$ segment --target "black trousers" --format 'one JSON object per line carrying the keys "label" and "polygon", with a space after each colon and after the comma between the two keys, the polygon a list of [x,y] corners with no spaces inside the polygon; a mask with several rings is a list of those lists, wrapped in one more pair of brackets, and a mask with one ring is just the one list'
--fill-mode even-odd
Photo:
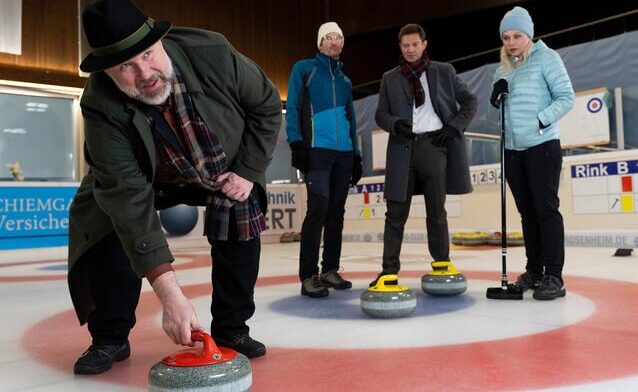
{"label": "black trousers", "polygon": [[322,231],[323,229],[324,246],[321,263],[322,271],[326,272],[332,269],[339,268],[342,243],[342,236],[345,207],[353,166],[353,151],[343,152],[333,150],[312,148],[309,153],[309,168],[305,178],[307,189],[307,211],[302,227],[300,249],[300,259],[299,276],[302,281],[318,273],[318,262]]}
{"label": "black trousers", "polygon": [[[88,263],[90,292],[95,306],[88,319],[88,328],[95,344],[117,344],[125,341],[136,322],[135,312],[139,299],[142,281],[134,272],[117,236],[114,231],[83,255],[79,263]],[[254,289],[258,273],[261,244],[259,237],[248,241],[238,241],[235,225],[231,224],[228,241],[211,241],[211,253],[213,261],[212,276],[213,289],[211,311],[212,316],[211,333],[217,337],[230,337],[239,333],[248,333],[249,328],[245,323],[255,312]]]}
{"label": "black trousers", "polygon": [[423,188],[426,210],[426,224],[428,240],[428,247],[430,254],[435,261],[449,261],[449,236],[447,220],[447,214],[445,209],[446,187],[447,149],[432,145],[428,136],[414,141],[408,177],[408,193],[405,201],[386,201],[387,208],[384,231],[383,273],[398,273],[400,269],[400,256],[405,224],[408,218],[410,209],[412,196],[415,192],[415,185],[418,179]]}
{"label": "black trousers", "polygon": [[526,270],[538,274],[543,273],[561,277],[564,261],[564,232],[563,219],[559,209],[558,189],[562,162],[561,148],[559,140],[552,140],[522,151],[507,150],[505,156],[505,169],[507,182],[513,194],[517,208],[521,216],[527,262]]}

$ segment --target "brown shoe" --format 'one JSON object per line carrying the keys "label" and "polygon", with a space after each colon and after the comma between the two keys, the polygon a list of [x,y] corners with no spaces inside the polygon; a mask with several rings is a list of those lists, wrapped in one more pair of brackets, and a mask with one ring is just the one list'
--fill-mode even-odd
{"label": "brown shoe", "polygon": [[319,298],[324,297],[329,295],[329,291],[323,284],[319,275],[317,274],[303,280],[301,288],[301,294],[308,296],[312,298]]}
{"label": "brown shoe", "polygon": [[321,281],[325,287],[330,287],[339,290],[349,289],[353,286],[351,282],[343,279],[341,275],[339,274],[337,269],[333,269],[329,271],[321,274]]}

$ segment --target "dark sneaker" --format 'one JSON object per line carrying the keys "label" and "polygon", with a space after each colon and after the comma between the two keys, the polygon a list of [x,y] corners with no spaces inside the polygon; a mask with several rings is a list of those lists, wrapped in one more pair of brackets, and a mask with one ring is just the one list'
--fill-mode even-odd
{"label": "dark sneaker", "polygon": [[564,284],[561,279],[555,276],[551,275],[545,275],[536,289],[532,297],[537,300],[552,300],[556,298],[563,297],[566,295],[566,291],[564,287]]}
{"label": "dark sneaker", "polygon": [[266,354],[266,348],[264,344],[252,338],[247,334],[239,334],[230,339],[214,338],[215,343],[219,346],[233,349],[249,358],[253,358],[262,356]]}
{"label": "dark sneaker", "polygon": [[528,271],[518,276],[515,286],[522,292],[524,292],[530,289],[536,290],[540,283],[543,276],[539,274],[535,274]]}
{"label": "dark sneaker", "polygon": [[322,273],[320,277],[322,282],[325,287],[333,288],[339,290],[349,289],[352,287],[352,283],[343,279],[341,275],[338,272],[336,268],[325,273]]}
{"label": "dark sneaker", "polygon": [[74,366],[74,373],[86,375],[89,374],[99,374],[111,369],[113,362],[118,362],[130,357],[130,346],[128,341],[124,343],[113,345],[91,345],[76,362]]}
{"label": "dark sneaker", "polygon": [[301,290],[301,294],[314,298],[319,298],[324,297],[329,295],[329,291],[323,284],[319,275],[316,274],[311,277],[306,279],[302,282]]}
{"label": "dark sneaker", "polygon": [[[381,272],[369,285],[369,287],[373,287],[377,285],[378,280],[381,276],[391,274],[397,274],[395,273],[389,273]],[[398,285],[398,280],[389,280],[384,283],[387,285]]]}

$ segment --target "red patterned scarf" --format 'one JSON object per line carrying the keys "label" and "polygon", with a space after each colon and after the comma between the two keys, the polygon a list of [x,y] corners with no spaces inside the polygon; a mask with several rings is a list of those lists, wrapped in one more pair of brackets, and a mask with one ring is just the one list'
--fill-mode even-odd
{"label": "red patterned scarf", "polygon": [[169,142],[162,142],[159,150],[162,158],[169,163],[188,184],[212,191],[207,207],[206,233],[216,240],[227,240],[230,222],[230,209],[234,207],[238,237],[239,241],[246,241],[259,236],[266,228],[265,218],[260,209],[258,199],[251,193],[247,201],[241,202],[231,200],[220,191],[221,185],[215,183],[218,176],[228,171],[228,165],[223,148],[216,135],[206,124],[198,114],[190,97],[186,92],[186,86],[176,70],[172,85],[173,91],[170,97],[176,122],[175,129],[171,127],[182,148],[181,152]]}
{"label": "red patterned scarf", "polygon": [[420,78],[429,63],[429,59],[424,51],[421,59],[414,64],[407,62],[402,55],[400,61],[400,71],[409,81],[415,100],[415,107],[419,107],[425,103],[425,93]]}

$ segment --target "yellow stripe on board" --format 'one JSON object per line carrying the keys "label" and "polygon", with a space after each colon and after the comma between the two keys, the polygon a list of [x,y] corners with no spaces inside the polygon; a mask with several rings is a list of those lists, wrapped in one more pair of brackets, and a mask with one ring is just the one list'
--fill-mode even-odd
{"label": "yellow stripe on board", "polygon": [[621,207],[623,212],[630,212],[634,211],[633,200],[633,196],[631,195],[622,195],[621,198]]}

